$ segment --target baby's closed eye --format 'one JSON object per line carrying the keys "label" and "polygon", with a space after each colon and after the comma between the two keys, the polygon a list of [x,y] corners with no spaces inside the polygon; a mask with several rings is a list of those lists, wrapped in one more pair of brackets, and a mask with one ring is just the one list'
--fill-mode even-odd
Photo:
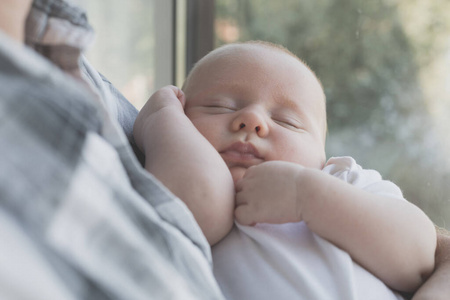
{"label": "baby's closed eye", "polygon": [[276,116],[271,119],[277,124],[288,129],[294,130],[297,131],[303,131],[305,130],[304,125],[302,122],[296,119],[291,117],[286,117]]}
{"label": "baby's closed eye", "polygon": [[238,110],[238,108],[236,104],[233,100],[228,97],[215,97],[207,100],[202,106],[204,110],[208,113],[215,114],[219,114],[230,113],[234,112]]}
{"label": "baby's closed eye", "polygon": [[235,109],[234,107],[220,104],[212,104],[210,105],[205,105],[204,108],[206,111],[207,112],[213,114],[218,114],[231,113],[236,111],[236,107]]}

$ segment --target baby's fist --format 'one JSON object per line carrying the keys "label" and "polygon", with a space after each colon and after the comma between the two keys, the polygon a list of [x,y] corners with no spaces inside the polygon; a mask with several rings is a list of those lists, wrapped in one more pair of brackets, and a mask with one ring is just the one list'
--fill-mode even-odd
{"label": "baby's fist", "polygon": [[297,192],[297,182],[303,167],[297,164],[279,161],[269,161],[248,169],[243,178],[236,183],[236,202],[235,217],[237,222],[244,225],[253,225],[257,223],[269,223],[278,224],[301,221],[301,204]]}

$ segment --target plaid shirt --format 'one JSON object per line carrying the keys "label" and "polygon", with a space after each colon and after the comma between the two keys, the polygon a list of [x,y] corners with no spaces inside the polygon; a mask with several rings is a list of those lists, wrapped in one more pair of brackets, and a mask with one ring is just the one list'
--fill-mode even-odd
{"label": "plaid shirt", "polygon": [[92,39],[92,32],[86,20],[84,12],[62,0],[35,0],[27,21],[26,36],[27,48],[17,44],[0,32],[0,299],[223,299],[212,274],[210,249],[192,215],[184,204],[142,168],[129,144],[135,109],[79,55]]}

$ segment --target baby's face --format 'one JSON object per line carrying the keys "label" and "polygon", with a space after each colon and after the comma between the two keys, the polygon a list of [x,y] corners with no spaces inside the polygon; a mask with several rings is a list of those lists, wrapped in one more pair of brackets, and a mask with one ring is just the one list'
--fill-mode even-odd
{"label": "baby's face", "polygon": [[325,160],[325,108],[323,92],[319,83],[309,69],[296,59],[281,51],[257,45],[245,45],[222,49],[205,60],[195,72],[184,89],[187,100],[185,112],[196,127],[218,151],[228,166],[235,182],[240,179],[248,168],[266,161],[278,160],[298,163],[306,167],[322,168]]}

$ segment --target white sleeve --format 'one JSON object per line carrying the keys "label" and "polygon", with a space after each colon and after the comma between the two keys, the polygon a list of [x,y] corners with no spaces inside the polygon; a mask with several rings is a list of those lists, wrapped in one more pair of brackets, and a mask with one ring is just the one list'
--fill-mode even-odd
{"label": "white sleeve", "polygon": [[400,199],[404,199],[403,195],[399,187],[391,181],[383,180],[379,172],[369,169],[364,169],[359,165],[356,162],[353,158],[346,156],[342,157],[333,157],[328,160],[323,170],[325,172],[331,175],[347,182],[355,186],[371,193]]}

